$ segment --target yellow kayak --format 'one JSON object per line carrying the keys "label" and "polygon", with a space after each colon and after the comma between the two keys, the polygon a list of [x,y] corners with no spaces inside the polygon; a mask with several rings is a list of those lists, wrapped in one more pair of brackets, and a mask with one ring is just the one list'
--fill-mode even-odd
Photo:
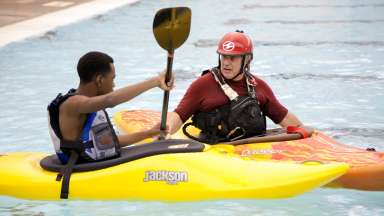
{"label": "yellow kayak", "polygon": [[[293,162],[265,161],[254,161],[232,152],[233,146],[210,146],[199,143],[180,140],[166,141],[168,140],[146,145],[134,145],[123,149],[121,158],[110,160],[116,162],[113,166],[106,165],[107,162],[98,162],[91,164],[76,165],[70,181],[69,190],[69,199],[94,200],[153,200],[176,201],[226,199],[260,199],[293,197],[328,183],[342,175],[348,170],[348,165],[343,163]],[[22,152],[0,154],[0,194],[19,198],[43,200],[55,200],[60,199],[61,182],[56,181],[57,172],[48,170],[55,169],[57,159],[44,153]],[[96,170],[86,171],[82,168],[96,164]],[[53,165],[47,170],[40,166],[45,163]]]}
{"label": "yellow kayak", "polygon": [[[332,187],[354,189],[372,191],[384,191],[384,152],[377,151],[373,148],[363,149],[350,146],[340,143],[333,139],[316,130],[311,137],[305,139],[270,141],[261,141],[256,143],[248,142],[245,144],[240,144],[227,147],[230,151],[250,160],[261,161],[294,161],[298,162],[313,161],[317,161],[325,163],[332,162],[343,162],[348,164],[350,168],[346,174],[326,185],[328,187]],[[160,121],[160,112],[149,110],[125,110],[119,112],[114,115],[114,121],[121,132],[129,133],[146,129],[152,127],[156,122]],[[180,129],[172,138],[187,138]],[[195,136],[198,136],[199,130],[193,127],[187,130]]]}

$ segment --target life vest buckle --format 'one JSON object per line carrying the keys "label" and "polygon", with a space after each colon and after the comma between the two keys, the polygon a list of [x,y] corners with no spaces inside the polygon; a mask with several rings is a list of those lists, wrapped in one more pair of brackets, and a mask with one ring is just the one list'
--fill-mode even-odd
{"label": "life vest buckle", "polygon": [[[226,136],[228,140],[233,141],[237,140],[245,136],[246,135],[246,131],[241,127],[237,127],[233,129],[232,129]],[[233,136],[235,137],[232,137]]]}

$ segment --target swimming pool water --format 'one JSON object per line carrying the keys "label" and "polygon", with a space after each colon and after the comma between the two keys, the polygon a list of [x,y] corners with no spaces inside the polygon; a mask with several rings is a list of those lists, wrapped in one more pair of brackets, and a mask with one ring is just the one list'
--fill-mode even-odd
{"label": "swimming pool water", "polygon": [[[268,82],[282,103],[308,125],[320,129],[343,143],[361,147],[373,147],[384,151],[384,30],[384,2],[377,0],[353,1],[349,0],[307,1],[242,1],[218,0],[206,1],[200,0],[179,2],[181,1],[142,1],[78,23],[52,30],[44,35],[13,43],[0,48],[0,126],[0,152],[25,151],[37,151],[52,152],[53,148],[48,135],[46,105],[58,93],[78,85],[76,66],[78,58],[86,52],[96,50],[107,52],[114,58],[117,73],[116,84],[118,88],[154,76],[166,66],[166,54],[157,44],[152,34],[152,18],[159,8],[174,6],[189,6],[192,10],[192,22],[191,33],[186,43],[175,52],[174,71],[176,78],[176,89],[170,93],[170,110],[174,109],[190,83],[204,70],[217,64],[216,45],[219,38],[227,32],[242,28],[254,40],[254,60],[251,67],[254,72]],[[384,215],[384,193],[333,189],[318,189],[295,198],[280,200],[233,200],[177,203],[125,201],[113,202],[62,201],[58,202],[28,201],[0,196],[0,215],[87,215],[91,213],[95,215],[305,215]],[[110,115],[119,110],[143,108],[161,110],[162,92],[158,89],[154,89],[127,103],[109,110]]]}

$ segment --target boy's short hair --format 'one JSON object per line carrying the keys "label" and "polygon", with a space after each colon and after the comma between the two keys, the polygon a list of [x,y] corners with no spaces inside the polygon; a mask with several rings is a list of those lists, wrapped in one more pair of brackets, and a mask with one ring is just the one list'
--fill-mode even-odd
{"label": "boy's short hair", "polygon": [[101,52],[93,51],[87,53],[80,58],[78,63],[77,65],[77,69],[81,84],[82,83],[87,83],[93,80],[94,77],[100,74],[104,75],[108,74],[111,70],[111,68],[110,63],[114,63],[113,58],[106,54]]}

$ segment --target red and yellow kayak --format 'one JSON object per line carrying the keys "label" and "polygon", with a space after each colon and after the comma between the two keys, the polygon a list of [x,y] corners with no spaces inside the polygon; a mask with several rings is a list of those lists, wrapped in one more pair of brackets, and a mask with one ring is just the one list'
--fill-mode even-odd
{"label": "red and yellow kayak", "polygon": [[[214,148],[222,148],[222,150],[240,155],[242,157],[257,161],[295,161],[299,162],[314,161],[325,163],[330,162],[345,162],[351,166],[347,173],[327,185],[329,187],[334,187],[373,191],[384,191],[384,152],[370,151],[342,144],[318,131],[315,131],[311,137],[298,140],[273,142],[257,143],[238,145],[217,144]],[[160,113],[156,111],[146,110],[125,110],[119,112],[114,115],[114,121],[121,132],[130,133],[146,129],[151,127],[160,120]],[[186,138],[180,129],[172,138]],[[199,130],[195,129],[193,133],[197,134]],[[143,142],[148,142],[148,139]]]}

